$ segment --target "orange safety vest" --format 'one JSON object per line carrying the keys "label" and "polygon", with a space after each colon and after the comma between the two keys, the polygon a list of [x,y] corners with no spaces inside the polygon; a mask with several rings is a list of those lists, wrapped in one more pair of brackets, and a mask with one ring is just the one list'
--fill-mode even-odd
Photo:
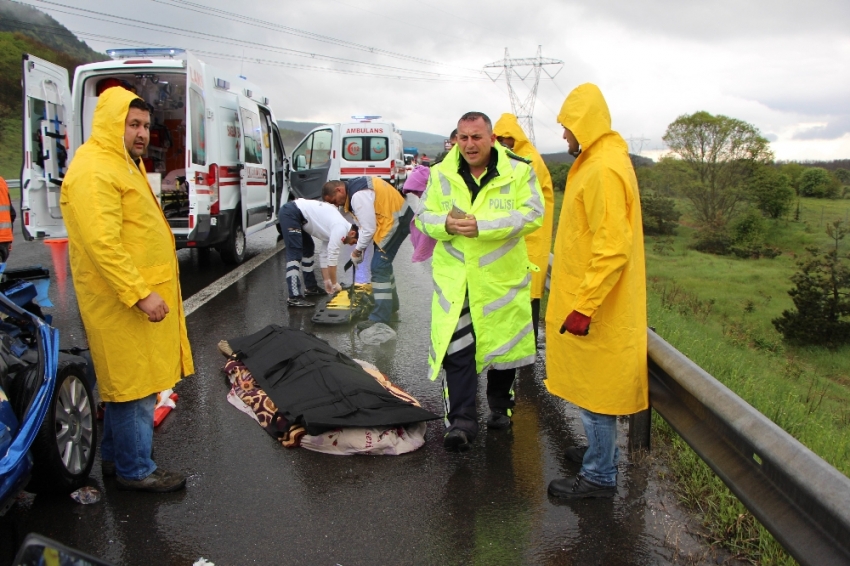
{"label": "orange safety vest", "polygon": [[0,176],[0,242],[9,242],[13,241],[11,206],[8,185],[4,179]]}

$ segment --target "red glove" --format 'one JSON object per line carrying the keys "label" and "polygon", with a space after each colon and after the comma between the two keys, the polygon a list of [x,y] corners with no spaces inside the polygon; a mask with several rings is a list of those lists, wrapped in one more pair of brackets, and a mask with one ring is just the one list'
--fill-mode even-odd
{"label": "red glove", "polygon": [[567,331],[576,336],[584,336],[588,335],[591,318],[574,310],[566,318],[560,329],[560,333],[562,334]]}

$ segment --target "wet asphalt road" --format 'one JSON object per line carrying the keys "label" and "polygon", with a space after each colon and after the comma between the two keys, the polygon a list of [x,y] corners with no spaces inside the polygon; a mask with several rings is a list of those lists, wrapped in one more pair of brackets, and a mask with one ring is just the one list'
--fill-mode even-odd
{"label": "wet asphalt road", "polygon": [[[25,498],[0,519],[0,565],[9,562],[12,549],[28,532],[37,532],[119,565],[190,565],[202,556],[219,566],[249,564],[273,565],[470,564],[656,564],[708,562],[708,553],[694,538],[651,457],[634,463],[625,446],[625,423],[621,424],[619,492],[615,499],[559,503],[546,496],[547,482],[578,470],[561,455],[567,446],[582,441],[582,429],[575,408],[545,393],[543,349],[535,367],[522,370],[516,387],[518,403],[513,428],[505,432],[483,429],[472,450],[464,454],[447,454],[442,447],[442,421],[429,422],[425,447],[401,457],[340,457],[281,447],[254,422],[225,401],[228,387],[221,368],[225,359],[217,350],[217,341],[251,333],[273,322],[315,333],[346,354],[372,362],[429,409],[441,415],[439,386],[425,379],[431,286],[429,264],[410,264],[411,247],[405,243],[394,265],[402,299],[397,339],[378,347],[363,345],[349,327],[312,326],[312,309],[286,309],[284,253],[279,253],[188,316],[188,325],[197,374],[178,383],[178,407],[154,433],[157,464],[187,473],[189,487],[183,492],[161,495],[120,492],[112,480],[101,478],[99,457],[89,482],[103,493],[99,504],[79,505],[66,496]],[[62,347],[85,344],[69,274],[63,284],[44,243],[16,242],[9,267],[39,264],[51,267],[54,325],[60,329]],[[184,300],[230,271],[213,252],[206,260],[188,249],[179,253]],[[249,239],[249,258],[277,246],[273,228]],[[487,413],[482,379],[479,395],[479,412],[482,422]]]}

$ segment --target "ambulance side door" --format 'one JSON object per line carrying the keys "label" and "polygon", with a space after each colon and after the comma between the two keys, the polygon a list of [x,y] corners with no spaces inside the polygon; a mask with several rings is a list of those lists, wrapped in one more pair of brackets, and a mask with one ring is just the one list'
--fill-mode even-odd
{"label": "ambulance side door", "polygon": [[240,169],[242,196],[242,206],[246,221],[244,228],[247,234],[251,232],[251,227],[257,224],[264,223],[268,219],[271,210],[270,201],[270,177],[271,157],[268,145],[268,137],[263,135],[263,126],[258,110],[257,105],[247,98],[239,94],[241,129],[243,138],[240,147]]}
{"label": "ambulance side door", "polygon": [[23,235],[26,240],[63,237],[67,235],[59,204],[61,185],[69,164],[69,150],[66,129],[72,122],[72,102],[67,69],[29,54],[24,54],[22,64],[24,101],[23,116],[23,148],[24,158],[21,176],[21,189],[20,218]]}
{"label": "ambulance side door", "polygon": [[291,154],[290,184],[296,197],[312,199],[320,199],[323,184],[329,180],[332,167],[332,158],[336,153],[333,148],[334,134],[332,128],[321,128],[313,131],[305,137]]}

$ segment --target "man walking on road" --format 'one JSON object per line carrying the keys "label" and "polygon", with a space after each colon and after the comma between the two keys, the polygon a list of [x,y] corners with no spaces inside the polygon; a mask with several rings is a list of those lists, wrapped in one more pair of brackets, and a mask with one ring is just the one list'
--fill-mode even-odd
{"label": "man walking on road", "polygon": [[186,487],[184,475],[163,470],[151,459],[154,409],[157,393],[173,387],[182,377],[195,373],[186,329],[174,240],[169,226],[148,183],[141,158],[148,145],[151,120],[148,105],[136,95],[118,86],[102,92],[95,108],[91,137],[78,151],[63,182],[60,203],[69,238],[69,254],[75,290],[97,377],[100,394],[106,404],[101,452],[104,476],[116,475],[119,489],[168,493]]}
{"label": "man walking on road", "polygon": [[358,177],[345,181],[328,181],[323,187],[323,200],[343,209],[346,214],[353,214],[359,227],[359,235],[355,249],[350,256],[355,264],[362,262],[367,247],[375,246],[371,264],[371,279],[375,306],[368,319],[356,324],[361,331],[378,323],[389,323],[393,313],[399,309],[399,303],[392,263],[403,241],[409,234],[413,211],[402,196],[393,186],[377,177]]}
{"label": "man walking on road", "polygon": [[543,222],[544,206],[540,187],[530,163],[497,144],[490,119],[480,112],[468,112],[458,121],[458,143],[440,164],[431,169],[429,182],[417,214],[417,228],[438,241],[432,260],[434,290],[432,305],[431,347],[429,355],[430,379],[435,380],[442,366],[445,370],[444,396],[447,430],[443,446],[448,450],[466,451],[478,433],[476,401],[478,375],[487,367],[487,398],[490,410],[487,427],[503,430],[511,425],[511,411],[514,405],[512,388],[517,368],[533,363],[535,356],[530,297],[531,273],[537,269],[529,260],[524,237],[540,227]]}
{"label": "man walking on road", "polygon": [[[340,249],[343,244],[352,245],[357,241],[357,231],[340,213],[336,207],[328,203],[300,198],[283,204],[279,213],[279,221],[286,248],[286,276],[288,295],[288,305],[295,307],[312,307],[316,304],[306,299],[305,295],[331,294],[341,289],[337,282],[337,268]],[[314,272],[314,239],[319,241],[319,261],[322,272],[324,291],[319,289]],[[302,271],[306,290],[302,293],[301,282]]]}
{"label": "man walking on road", "polygon": [[514,114],[504,113],[494,126],[494,131],[500,143],[518,155],[530,160],[539,181],[544,198],[545,210],[542,228],[526,236],[526,243],[530,260],[540,269],[532,275],[531,292],[532,315],[536,344],[540,317],[540,304],[544,291],[552,242],[554,207],[554,197],[552,180],[548,169],[539,153],[526,136]]}
{"label": "man walking on road", "polygon": [[4,178],[0,177],[0,263],[6,263],[11,252],[13,239],[13,224],[16,218],[16,213],[14,208],[11,203],[8,186]]}
{"label": "man walking on road", "polygon": [[570,153],[577,157],[569,173],[555,244],[551,287],[546,316],[547,388],[552,394],[570,401],[579,407],[588,443],[588,447],[570,447],[566,457],[583,465],[575,478],[552,480],[548,489],[550,495],[560,498],[613,497],[617,488],[617,416],[641,411],[648,407],[646,294],[643,234],[638,186],[625,141],[612,129],[609,109],[598,87],[592,84],[584,84],[573,90],[563,104],[558,120],[563,126]]}

